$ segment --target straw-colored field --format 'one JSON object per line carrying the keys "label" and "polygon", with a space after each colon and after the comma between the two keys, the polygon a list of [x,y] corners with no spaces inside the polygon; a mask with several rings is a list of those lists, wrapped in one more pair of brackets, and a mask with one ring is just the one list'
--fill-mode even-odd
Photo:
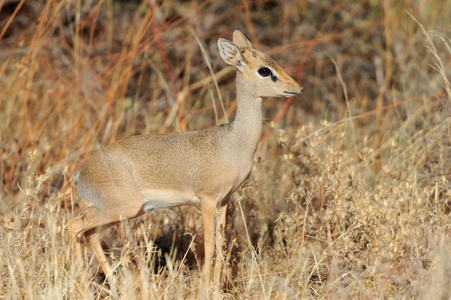
{"label": "straw-colored field", "polygon": [[[406,1],[265,1],[150,1],[80,0],[46,1],[0,0],[0,299],[85,299],[109,297],[109,288],[89,248],[84,248],[87,268],[79,268],[70,248],[65,224],[86,205],[69,184],[70,176],[93,150],[129,135],[193,130],[233,121],[235,109],[234,70],[220,59],[216,42],[218,37],[230,38],[235,27],[248,33],[255,47],[269,54],[304,87],[304,94],[290,99],[264,98],[264,134],[257,150],[251,176],[235,195],[227,215],[227,260],[223,267],[223,296],[227,299],[413,299],[450,299],[451,290],[451,0]],[[198,297],[203,257],[203,236],[200,212],[197,207],[179,207],[136,219],[131,225],[136,245],[130,244],[120,224],[104,232],[102,245],[116,270],[121,299],[189,299]]]}

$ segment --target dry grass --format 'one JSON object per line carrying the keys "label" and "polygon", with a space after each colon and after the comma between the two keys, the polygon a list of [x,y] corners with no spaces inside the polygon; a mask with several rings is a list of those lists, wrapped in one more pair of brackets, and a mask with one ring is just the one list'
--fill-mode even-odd
{"label": "dry grass", "polygon": [[[237,193],[227,215],[227,261],[224,265],[224,297],[232,299],[355,298],[450,299],[451,273],[451,67],[450,2],[437,0],[414,3],[407,1],[334,1],[322,4],[310,1],[202,2],[163,1],[150,9],[146,1],[29,1],[7,0],[0,3],[0,298],[100,298],[108,296],[108,288],[89,249],[84,254],[91,267],[80,271],[72,258],[64,225],[84,204],[67,181],[89,152],[114,140],[133,134],[193,130],[234,119],[233,69],[221,63],[216,46],[217,36],[229,38],[234,27],[247,31],[258,48],[266,50],[303,84],[305,94],[288,103],[281,99],[265,99],[265,134],[258,149],[251,177]],[[203,240],[199,212],[194,206],[167,210],[138,220],[131,226],[138,246],[129,245],[120,225],[105,232],[104,245],[116,266],[122,298],[195,298],[198,292]],[[206,51],[204,57],[193,31]]]}

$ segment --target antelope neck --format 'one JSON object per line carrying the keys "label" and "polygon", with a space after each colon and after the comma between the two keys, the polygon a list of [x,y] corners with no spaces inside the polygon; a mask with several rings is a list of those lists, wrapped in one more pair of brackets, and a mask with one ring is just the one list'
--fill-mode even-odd
{"label": "antelope neck", "polygon": [[248,86],[243,78],[240,78],[241,75],[238,70],[236,81],[236,92],[237,100],[236,113],[234,121],[231,125],[232,132],[237,142],[237,145],[241,151],[248,152],[248,154],[253,156],[261,137],[262,133],[262,98],[254,95],[256,91],[252,92],[252,88]]}

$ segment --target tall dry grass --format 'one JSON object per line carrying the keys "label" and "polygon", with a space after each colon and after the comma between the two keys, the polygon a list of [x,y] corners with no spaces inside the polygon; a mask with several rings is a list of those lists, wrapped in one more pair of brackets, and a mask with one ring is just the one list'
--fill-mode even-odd
{"label": "tall dry grass", "polygon": [[[303,84],[306,93],[291,100],[265,99],[265,132],[256,155],[251,177],[236,194],[227,216],[227,253],[223,268],[224,298],[306,299],[311,298],[399,298],[442,299],[450,297],[451,127],[451,75],[450,1],[335,1],[325,3],[289,1],[220,2],[142,1],[34,1],[0,0],[0,213],[0,294],[2,298],[100,298],[109,296],[108,287],[89,248],[84,254],[89,267],[81,270],[75,263],[64,226],[85,204],[67,183],[70,175],[90,152],[121,137],[136,134],[192,130],[234,120],[234,71],[220,61],[216,47],[217,37],[229,37],[235,27],[247,31],[257,47],[269,53]],[[202,262],[202,234],[199,211],[192,206],[162,211],[135,221],[131,227],[137,246],[126,239],[121,225],[105,232],[103,245],[116,268],[122,298],[196,298]]]}

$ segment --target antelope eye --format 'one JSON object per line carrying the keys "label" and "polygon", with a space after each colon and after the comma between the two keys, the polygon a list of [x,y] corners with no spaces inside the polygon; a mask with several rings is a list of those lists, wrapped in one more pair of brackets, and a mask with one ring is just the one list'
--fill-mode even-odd
{"label": "antelope eye", "polygon": [[258,72],[261,76],[266,77],[270,75],[271,74],[271,70],[270,69],[266,67],[263,67],[259,69]]}

